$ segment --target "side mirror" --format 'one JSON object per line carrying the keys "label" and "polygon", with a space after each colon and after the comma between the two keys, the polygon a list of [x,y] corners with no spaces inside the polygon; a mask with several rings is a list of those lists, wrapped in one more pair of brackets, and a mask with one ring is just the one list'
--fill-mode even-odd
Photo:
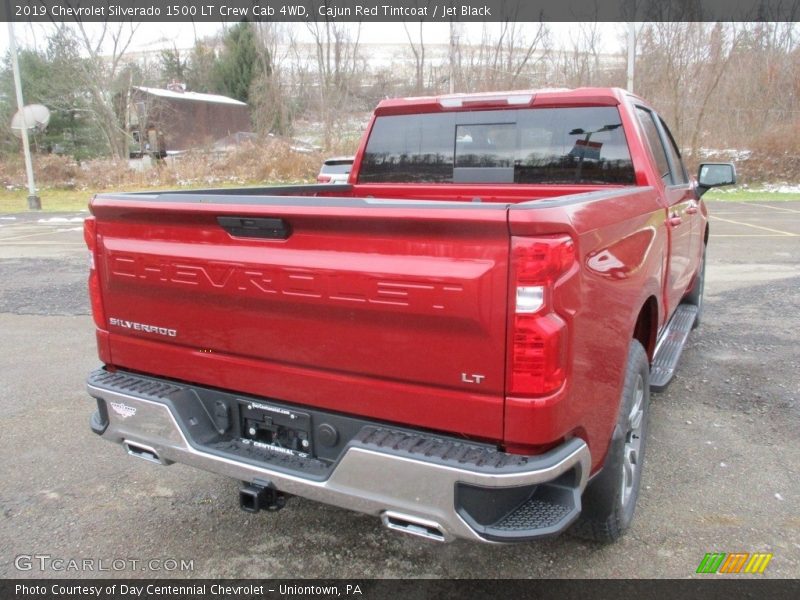
{"label": "side mirror", "polygon": [[736,184],[736,177],[735,166],[731,163],[701,163],[699,167],[698,176],[698,191],[699,195],[704,194],[709,188]]}

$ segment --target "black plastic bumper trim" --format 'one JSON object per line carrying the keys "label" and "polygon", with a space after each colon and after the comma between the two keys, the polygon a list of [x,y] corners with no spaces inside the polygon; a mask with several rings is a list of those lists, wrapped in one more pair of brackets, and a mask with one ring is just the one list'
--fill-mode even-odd
{"label": "black plastic bumper trim", "polygon": [[554,536],[563,532],[577,519],[581,511],[581,491],[578,485],[579,476],[572,470],[552,481],[534,485],[511,488],[488,488],[460,483],[456,485],[455,496],[456,511],[473,530],[484,539],[496,542],[522,542]]}
{"label": "black plastic bumper trim", "polygon": [[97,409],[91,414],[90,421],[90,429],[96,434],[102,436],[105,432],[109,424],[106,404],[104,400],[100,399],[96,399],[97,403]]}

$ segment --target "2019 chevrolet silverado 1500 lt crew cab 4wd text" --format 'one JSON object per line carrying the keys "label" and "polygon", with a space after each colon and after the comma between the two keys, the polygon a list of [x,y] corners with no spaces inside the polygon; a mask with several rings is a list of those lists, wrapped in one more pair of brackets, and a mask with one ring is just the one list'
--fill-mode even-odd
{"label": "2019 chevrolet silverado 1500 lt crew cab 4wd text", "polygon": [[358,151],[348,184],[147,193],[111,193],[94,196],[84,232],[92,258],[89,283],[101,368],[88,377],[88,392],[98,401],[90,427],[137,457],[161,464],[182,463],[241,480],[240,501],[244,510],[278,509],[291,494],[378,516],[390,528],[442,541],[460,538],[494,542],[530,540],[568,530],[596,540],[613,541],[630,525],[640,485],[650,390],[667,384],[689,330],[701,315],[708,222],[701,192],[734,181],[732,165],[702,164],[698,183],[688,176],[667,126],[643,100],[618,89],[582,89],[386,100],[378,106]]}

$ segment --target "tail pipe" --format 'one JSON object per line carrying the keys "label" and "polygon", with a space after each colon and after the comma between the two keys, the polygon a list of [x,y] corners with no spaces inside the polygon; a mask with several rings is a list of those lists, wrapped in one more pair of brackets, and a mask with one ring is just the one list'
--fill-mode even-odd
{"label": "tail pipe", "polygon": [[431,540],[441,542],[447,541],[444,531],[438,523],[424,519],[392,511],[387,511],[381,514],[382,523],[389,529],[406,533]]}
{"label": "tail pipe", "polygon": [[168,462],[160,458],[158,452],[152,447],[127,440],[124,440],[123,444],[128,454],[137,458],[153,463],[163,465],[169,464]]}

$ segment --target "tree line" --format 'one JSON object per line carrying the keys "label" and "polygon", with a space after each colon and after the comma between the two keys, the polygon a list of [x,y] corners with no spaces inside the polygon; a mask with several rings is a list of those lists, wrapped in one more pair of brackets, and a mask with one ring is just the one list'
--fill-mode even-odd
{"label": "tree line", "polygon": [[[485,23],[478,33],[455,23],[446,38],[433,39],[419,23],[398,23],[406,35],[397,57],[387,65],[374,59],[361,41],[361,24],[324,21],[306,25],[244,22],[227,27],[217,36],[199,40],[188,50],[173,47],[154,53],[136,54],[129,51],[139,28],[135,23],[107,23],[99,33],[78,25],[54,24],[40,48],[22,48],[19,57],[26,103],[41,103],[51,108],[52,116],[48,130],[33,137],[38,152],[59,152],[81,159],[97,156],[126,156],[128,142],[125,125],[131,86],[165,87],[172,80],[185,83],[188,90],[229,96],[250,104],[253,130],[260,134],[293,135],[302,121],[318,123],[322,145],[329,149],[341,143],[341,137],[383,97],[551,87],[626,86],[624,31],[611,43],[619,49],[609,54],[608,32],[598,23],[576,23],[567,40],[556,40],[548,23]],[[638,24],[635,91],[662,112],[685,151],[696,157],[702,148],[747,148],[759,143],[778,152],[797,152],[800,129],[800,47],[796,23],[708,23],[658,22]],[[0,116],[6,123],[16,108],[8,56],[0,74]],[[4,126],[0,135],[0,154],[18,153],[18,142]]]}

